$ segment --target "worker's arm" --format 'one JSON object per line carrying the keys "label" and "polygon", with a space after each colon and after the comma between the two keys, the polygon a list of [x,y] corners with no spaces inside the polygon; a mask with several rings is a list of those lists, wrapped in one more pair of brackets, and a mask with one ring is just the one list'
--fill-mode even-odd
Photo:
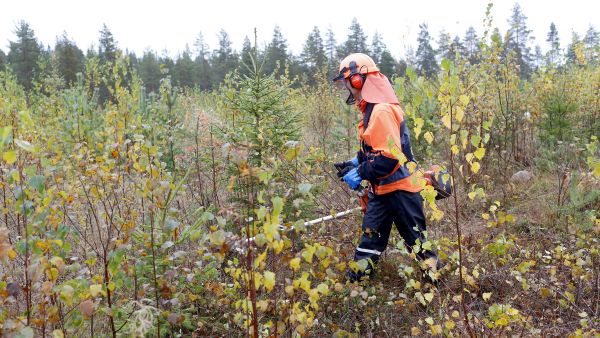
{"label": "worker's arm", "polygon": [[384,107],[384,109],[374,109],[369,122],[368,127],[363,134],[363,138],[366,144],[372,148],[371,155],[362,162],[358,168],[358,173],[362,179],[371,180],[379,180],[394,173],[400,165],[398,160],[390,151],[390,144],[401,154],[400,125],[401,121],[398,121],[395,114]]}

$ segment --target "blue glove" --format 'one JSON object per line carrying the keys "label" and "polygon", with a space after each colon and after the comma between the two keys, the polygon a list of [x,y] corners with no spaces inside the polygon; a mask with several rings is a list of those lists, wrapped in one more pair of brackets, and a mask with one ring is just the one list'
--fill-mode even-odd
{"label": "blue glove", "polygon": [[359,164],[357,156],[356,156],[349,161],[347,162],[351,162],[350,163],[353,167],[357,167]]}
{"label": "blue glove", "polygon": [[355,190],[359,187],[362,180],[362,179],[358,173],[358,169],[356,168],[352,168],[348,173],[344,175],[342,179],[348,184],[351,189]]}

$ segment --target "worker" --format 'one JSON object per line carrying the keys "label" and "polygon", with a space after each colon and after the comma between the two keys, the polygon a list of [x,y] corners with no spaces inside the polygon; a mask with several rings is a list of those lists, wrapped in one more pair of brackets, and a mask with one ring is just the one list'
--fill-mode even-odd
{"label": "worker", "polygon": [[[401,107],[388,78],[380,72],[372,58],[362,53],[355,53],[349,55],[341,61],[338,74],[333,80],[348,91],[347,104],[356,106],[362,112],[362,118],[358,125],[360,149],[355,157],[348,161],[335,163],[338,175],[353,190],[359,189],[363,180],[368,181],[368,200],[362,224],[362,236],[354,254],[354,261],[366,260],[366,269],[351,269],[348,274],[350,281],[359,281],[372,275],[378,262],[388,243],[392,224],[395,224],[409,251],[415,252],[424,272],[433,270],[433,274],[425,274],[431,280],[441,266],[434,250],[425,250],[422,244],[426,242],[426,221],[423,209],[423,200],[420,192],[423,186],[416,174],[416,163],[411,150],[409,133]],[[421,244],[418,250],[413,249],[419,243]]]}

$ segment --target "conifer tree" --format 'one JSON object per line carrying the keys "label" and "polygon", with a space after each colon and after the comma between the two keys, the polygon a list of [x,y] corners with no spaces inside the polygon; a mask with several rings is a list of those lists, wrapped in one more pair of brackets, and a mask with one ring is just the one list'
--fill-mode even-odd
{"label": "conifer tree", "polygon": [[42,52],[42,48],[38,42],[34,32],[26,21],[22,21],[17,24],[15,32],[17,37],[16,41],[10,41],[10,48],[7,58],[18,81],[26,90],[30,90],[32,87],[32,82],[39,72],[39,67],[38,62]]}
{"label": "conifer tree", "polygon": [[431,39],[428,30],[428,25],[424,23],[419,25],[420,30],[418,38],[418,46],[416,54],[416,59],[417,69],[420,75],[433,79],[437,74],[439,67],[436,61],[435,53],[430,43]]}
{"label": "conifer tree", "polygon": [[314,84],[316,73],[325,66],[327,61],[324,45],[318,27],[315,26],[308,36],[305,43],[301,54],[299,60],[304,71],[308,74],[310,83]]}
{"label": "conifer tree", "polygon": [[203,34],[200,32],[197,37],[194,44],[196,55],[196,57],[194,61],[196,69],[196,82],[199,89],[204,90],[208,90],[212,88],[211,79],[210,73],[211,73],[209,56],[209,45],[205,41]]}
{"label": "conifer tree", "polygon": [[594,27],[590,25],[583,40],[585,51],[586,59],[593,64],[597,64],[597,59],[600,52],[600,35],[598,31],[596,31]]}
{"label": "conifer tree", "polygon": [[222,82],[226,75],[228,73],[236,69],[238,62],[238,57],[232,47],[232,43],[227,32],[222,29],[218,35],[218,49],[214,50],[211,60],[212,61],[211,68],[213,77],[211,82],[215,87]]}
{"label": "conifer tree", "polygon": [[336,64],[338,60],[336,58],[337,43],[335,37],[333,30],[329,27],[325,35],[326,35],[325,44],[325,49],[327,60],[329,64]]}
{"label": "conifer tree", "polygon": [[573,30],[571,41],[567,48],[566,57],[566,59],[567,63],[572,64],[579,64],[579,59],[578,54],[581,54],[583,50],[583,43],[578,33],[574,31]]}
{"label": "conifer tree", "polygon": [[509,25],[509,29],[507,34],[506,47],[507,52],[513,52],[515,56],[520,69],[520,76],[523,78],[529,78],[531,73],[531,66],[532,56],[531,49],[529,46],[531,40],[534,40],[530,35],[532,31],[527,26],[526,22],[527,18],[522,11],[519,4],[516,2],[512,10],[512,14],[508,21]]}
{"label": "conifer tree", "polygon": [[196,80],[195,72],[196,74],[196,69],[194,61],[192,60],[191,53],[189,46],[186,45],[186,47],[182,54],[177,59],[174,67],[173,78],[174,83],[178,86],[182,87],[191,88],[195,87],[196,83],[195,78]]}
{"label": "conifer tree", "polygon": [[84,55],[82,50],[78,48],[75,42],[70,40],[66,32],[64,32],[62,36],[57,39],[54,52],[56,57],[58,74],[63,77],[67,85],[71,85],[75,83],[77,79],[76,73],[84,71]]}
{"label": "conifer tree", "polygon": [[278,77],[282,75],[285,71],[286,66],[289,62],[287,51],[287,42],[280,30],[279,26],[275,26],[272,39],[267,48],[265,52],[265,59],[264,70],[265,74],[270,74],[276,71],[276,76]]}
{"label": "conifer tree", "polygon": [[137,65],[137,71],[140,78],[144,84],[147,92],[157,92],[160,86],[160,82],[161,76],[160,66],[158,58],[155,52],[150,50],[146,50]]}
{"label": "conifer tree", "polygon": [[440,61],[444,59],[454,60],[455,55],[452,52],[452,42],[450,34],[445,31],[446,30],[441,30],[439,34],[438,41],[437,40],[438,47],[436,53]]}
{"label": "conifer tree", "polygon": [[7,62],[7,58],[6,55],[2,49],[0,49],[0,72],[4,70],[4,66],[5,67]]}
{"label": "conifer tree", "polygon": [[560,40],[557,29],[554,23],[551,23],[550,26],[549,32],[548,32],[546,41],[550,44],[550,48],[547,54],[547,60],[550,65],[554,65],[560,63]]}
{"label": "conifer tree", "polygon": [[[467,30],[464,37],[463,41],[464,53],[465,58],[467,58],[471,64],[475,64],[479,62],[479,50],[480,52],[479,43],[479,38],[475,29],[471,25]],[[463,51],[460,51],[462,55]]]}
{"label": "conifer tree", "polygon": [[338,57],[340,60],[352,53],[362,53],[369,54],[367,43],[367,37],[362,28],[358,22],[359,21],[354,17],[348,31],[347,39],[342,45],[338,47]]}

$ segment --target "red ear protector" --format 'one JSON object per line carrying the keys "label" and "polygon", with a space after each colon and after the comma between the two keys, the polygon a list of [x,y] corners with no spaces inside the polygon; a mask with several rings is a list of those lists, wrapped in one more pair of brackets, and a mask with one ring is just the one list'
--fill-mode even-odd
{"label": "red ear protector", "polygon": [[348,78],[351,86],[356,89],[362,89],[366,77],[363,73],[362,75],[357,68],[357,65],[355,61],[351,61],[349,65],[351,73],[349,74]]}

